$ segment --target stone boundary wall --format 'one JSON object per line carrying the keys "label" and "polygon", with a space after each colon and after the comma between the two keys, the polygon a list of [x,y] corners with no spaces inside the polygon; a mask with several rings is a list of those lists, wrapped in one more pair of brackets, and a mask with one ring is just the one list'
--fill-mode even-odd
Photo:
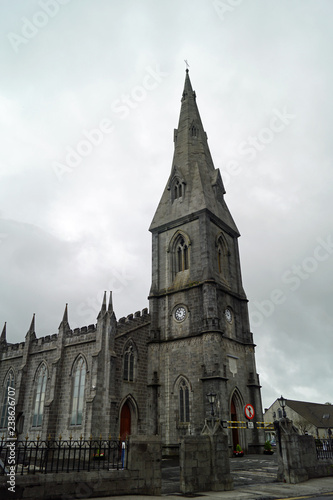
{"label": "stone boundary wall", "polygon": [[314,478],[333,476],[333,459],[318,459],[314,436],[299,435],[291,420],[287,419],[282,419],[274,423],[277,440],[278,466],[278,480],[281,481],[294,484]]}
{"label": "stone boundary wall", "polygon": [[63,473],[16,475],[15,493],[8,491],[8,476],[1,476],[0,489],[0,498],[18,500],[18,499],[31,500],[69,500],[107,496],[126,495],[161,495],[161,462],[162,456],[160,439],[156,437],[136,436],[130,436],[129,443],[128,470],[104,470],[87,472],[87,471]]}
{"label": "stone boundary wall", "polygon": [[190,494],[201,491],[228,491],[233,490],[233,480],[230,474],[230,469],[228,445],[228,438],[226,434],[222,433],[214,435],[188,436],[182,440],[180,448],[180,489],[183,494]]}

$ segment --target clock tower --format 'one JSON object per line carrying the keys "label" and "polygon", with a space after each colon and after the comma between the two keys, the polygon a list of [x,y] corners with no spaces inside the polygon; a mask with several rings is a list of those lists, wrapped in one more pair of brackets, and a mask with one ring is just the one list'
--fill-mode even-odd
{"label": "clock tower", "polygon": [[[230,429],[230,447],[239,443],[245,449],[256,452],[260,445],[260,434],[257,430],[256,421],[263,421],[259,379],[256,371],[253,339],[249,323],[247,300],[242,284],[238,242],[239,232],[224,200],[225,191],[220,172],[214,166],[196,102],[196,95],[192,88],[187,68],[178,127],[174,132],[174,153],[170,175],[150,227],[152,235],[152,282],[149,299],[150,303],[151,327],[148,348],[148,378],[149,396],[148,401],[149,429],[153,433],[161,435],[166,452],[172,453],[177,448],[181,437],[190,434],[199,434],[207,417],[213,412],[215,417],[224,420],[246,421],[245,406],[249,403],[255,412],[253,429]],[[212,393],[216,395],[213,407],[209,404],[207,395]]]}

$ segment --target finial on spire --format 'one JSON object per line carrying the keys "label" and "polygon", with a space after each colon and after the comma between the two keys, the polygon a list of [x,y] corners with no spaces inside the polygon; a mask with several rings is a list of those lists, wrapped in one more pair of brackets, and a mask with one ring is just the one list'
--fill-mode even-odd
{"label": "finial on spire", "polygon": [[108,308],[108,312],[112,314],[113,312],[113,304],[112,295],[112,291],[110,291],[109,301]]}
{"label": "finial on spire", "polygon": [[36,338],[35,331],[35,313],[33,313],[32,321],[31,322],[30,327],[27,333],[26,338]]}
{"label": "finial on spire", "polygon": [[64,323],[68,323],[68,303],[66,303],[63,317],[63,321]]}
{"label": "finial on spire", "polygon": [[64,312],[62,321],[61,322],[59,326],[59,329],[64,327],[66,329],[71,328],[69,327],[68,314],[68,303],[66,303]]}
{"label": "finial on spire", "polygon": [[29,332],[34,333],[35,331],[35,313],[33,313],[33,315],[31,323],[29,330]]}
{"label": "finial on spire", "polygon": [[106,291],[104,291],[103,300],[102,304],[101,309],[97,317],[97,319],[100,319],[106,312]]}
{"label": "finial on spire", "polygon": [[106,311],[106,307],[107,301],[106,296],[107,292],[105,290],[104,292],[103,301],[101,310]]}
{"label": "finial on spire", "polygon": [[188,62],[189,61],[185,60],[184,61],[186,65],[186,70],[187,74],[189,71],[188,67],[189,69],[189,65]]}
{"label": "finial on spire", "polygon": [[6,323],[5,321],[4,325],[1,335],[0,339],[0,343],[6,342]]}

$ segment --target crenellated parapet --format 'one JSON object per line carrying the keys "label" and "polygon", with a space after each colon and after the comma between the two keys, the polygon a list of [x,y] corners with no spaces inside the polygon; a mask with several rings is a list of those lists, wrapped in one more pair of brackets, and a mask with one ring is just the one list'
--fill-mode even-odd
{"label": "crenellated parapet", "polygon": [[147,308],[145,308],[141,311],[138,311],[125,317],[120,318],[117,324],[117,331],[116,336],[118,336],[129,332],[141,327],[146,324],[150,324],[150,315]]}
{"label": "crenellated parapet", "polygon": [[97,325],[95,324],[91,324],[88,326],[84,326],[80,328],[76,328],[69,334],[66,336],[78,335],[82,335],[88,333],[95,332],[97,329]]}
{"label": "crenellated parapet", "polygon": [[[96,340],[97,325],[91,324],[80,328],[76,328],[73,330],[67,330],[64,339],[64,345],[70,345],[78,343],[83,343]],[[33,353],[47,351],[58,348],[59,339],[59,335],[56,333],[30,340],[30,352]],[[1,358],[2,360],[19,357],[23,354],[26,342],[12,344],[8,342],[2,346],[1,353]]]}
{"label": "crenellated parapet", "polygon": [[4,346],[1,353],[1,359],[3,360],[12,358],[21,357],[23,353],[25,342],[20,342],[22,343],[9,344],[9,343]]}

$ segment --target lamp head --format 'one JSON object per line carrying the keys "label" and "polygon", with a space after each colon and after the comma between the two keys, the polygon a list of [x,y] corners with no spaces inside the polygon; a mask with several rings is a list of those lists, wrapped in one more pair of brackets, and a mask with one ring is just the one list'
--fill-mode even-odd
{"label": "lamp head", "polygon": [[286,401],[285,398],[283,398],[282,394],[280,398],[278,398],[279,403],[281,407],[282,408],[284,409],[286,405]]}
{"label": "lamp head", "polygon": [[214,404],[216,398],[216,394],[211,392],[212,393],[207,394],[207,397],[210,404]]}

